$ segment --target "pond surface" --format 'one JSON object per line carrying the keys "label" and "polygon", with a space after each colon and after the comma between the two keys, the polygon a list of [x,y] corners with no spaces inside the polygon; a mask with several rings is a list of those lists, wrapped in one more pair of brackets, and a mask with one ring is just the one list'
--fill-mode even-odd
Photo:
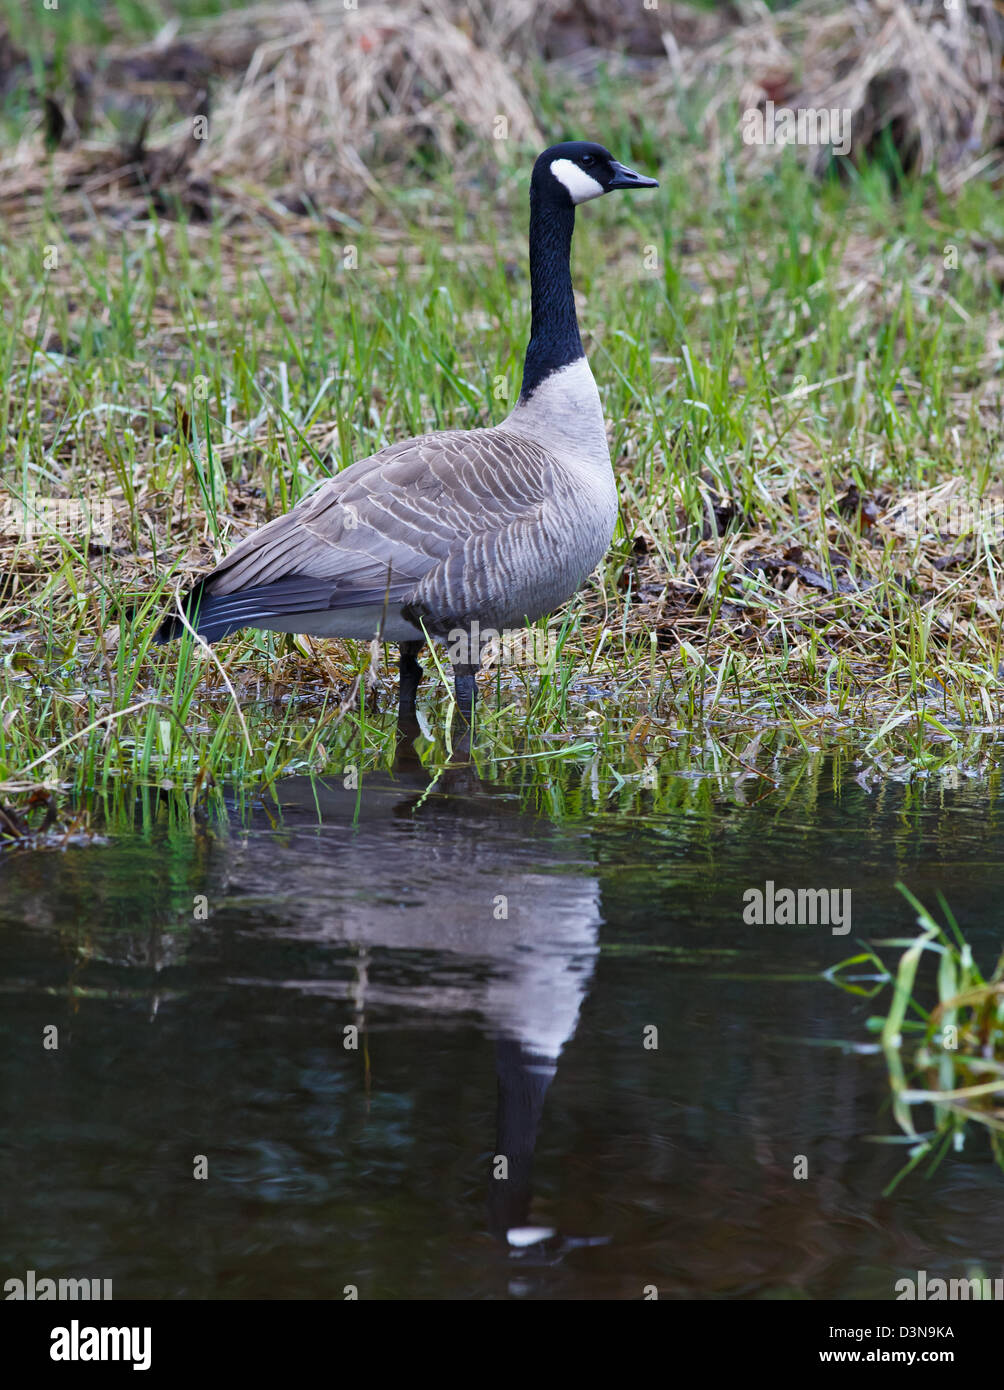
{"label": "pond surface", "polygon": [[[579,765],[492,782],[455,767],[435,782],[413,761],[345,788],[342,777],[286,779],[268,797],[191,827],[160,817],[100,844],[7,854],[0,865],[4,1130],[0,1250],[5,1274],[112,1278],[116,1298],[337,1298],[353,1285],[361,1298],[641,1298],[654,1285],[662,1298],[892,1298],[899,1277],[1004,1273],[1004,1182],[980,1130],[928,1180],[918,1171],[881,1195],[907,1158],[889,1110],[884,1059],[826,1044],[868,1040],[866,1020],[889,1005],[851,995],[818,975],[871,940],[916,934],[914,915],[894,885],[901,879],[933,911],[943,891],[986,974],[1000,953],[1004,896],[1004,802],[998,778],[858,785],[842,756],[817,754],[774,767],[779,783],[697,773],[686,757],[659,768],[659,796],[640,793],[627,811]],[[851,928],[746,924],[743,893],[766,885],[851,890]],[[59,1049],[42,1047],[45,1026],[57,1025]]]}

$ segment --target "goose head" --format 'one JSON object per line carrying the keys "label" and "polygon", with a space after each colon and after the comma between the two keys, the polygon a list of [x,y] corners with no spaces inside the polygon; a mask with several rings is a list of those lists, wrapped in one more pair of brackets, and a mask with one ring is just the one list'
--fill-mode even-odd
{"label": "goose head", "polygon": [[659,187],[656,180],[637,173],[615,159],[609,151],[599,144],[582,141],[570,141],[551,146],[536,159],[530,186],[539,197],[566,205],[577,205],[616,190]]}

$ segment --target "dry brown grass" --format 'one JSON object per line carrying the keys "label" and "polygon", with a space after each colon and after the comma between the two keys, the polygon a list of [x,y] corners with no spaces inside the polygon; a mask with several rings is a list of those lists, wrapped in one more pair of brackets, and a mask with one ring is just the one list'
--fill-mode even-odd
{"label": "dry brown grass", "polygon": [[[1004,88],[1001,81],[1004,11],[990,0],[947,7],[937,0],[855,0],[835,7],[830,0],[808,0],[774,14],[754,3],[747,19],[699,50],[672,54],[673,73],[662,85],[668,99],[680,88],[717,89],[706,105],[702,126],[712,161],[720,158],[733,142],[718,123],[719,112],[737,101],[741,109],[762,107],[768,99],[790,108],[845,109],[851,112],[853,154],[872,151],[887,130],[904,166],[923,173],[938,168],[946,187],[954,187],[990,167],[1004,166]],[[808,150],[808,157],[819,171],[829,158],[828,150]],[[771,152],[751,145],[747,157],[763,162]]]}
{"label": "dry brown grass", "polygon": [[[701,158],[713,167],[737,144],[735,127],[721,115],[771,102],[792,108],[847,109],[852,113],[853,153],[872,152],[887,131],[904,165],[924,172],[936,166],[947,188],[1004,163],[1004,101],[1001,79],[1004,16],[990,0],[945,8],[934,0],[860,0],[834,8],[831,0],[811,0],[773,15],[754,2],[740,19],[726,11],[705,15],[670,4],[657,11],[593,0],[572,9],[557,0],[479,0],[401,0],[346,10],[342,0],[289,3],[228,12],[179,36],[173,26],[152,43],[76,56],[71,75],[0,161],[0,209],[17,220],[21,207],[37,210],[48,187],[113,211],[120,219],[142,208],[151,190],[167,212],[174,196],[195,216],[210,216],[210,200],[236,212],[304,210],[307,202],[352,208],[426,149],[446,153],[456,164],[458,181],[507,143],[538,147],[544,141],[529,69],[531,57],[558,56],[560,69],[588,78],[597,61],[627,54],[647,133],[659,141],[680,138],[679,99],[697,93],[703,106]],[[770,156],[761,146],[740,147],[753,163]],[[821,169],[830,151],[816,148],[807,155]],[[583,105],[573,100],[567,116],[581,120]],[[45,133],[60,147],[46,160]],[[209,115],[205,130],[193,131],[198,115]],[[0,59],[16,75],[15,54]]]}

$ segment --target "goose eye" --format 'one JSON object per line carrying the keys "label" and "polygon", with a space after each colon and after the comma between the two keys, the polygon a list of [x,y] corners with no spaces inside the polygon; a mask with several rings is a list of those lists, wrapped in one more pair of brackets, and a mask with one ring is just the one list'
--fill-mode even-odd
{"label": "goose eye", "polygon": [[595,162],[593,155],[587,154],[582,157],[580,162],[584,166],[590,166]]}

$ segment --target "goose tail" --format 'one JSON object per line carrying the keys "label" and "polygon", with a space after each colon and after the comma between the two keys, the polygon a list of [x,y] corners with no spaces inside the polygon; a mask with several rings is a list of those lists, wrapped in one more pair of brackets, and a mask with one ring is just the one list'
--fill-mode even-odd
{"label": "goose tail", "polygon": [[[204,581],[200,581],[191,589],[181,596],[180,602],[182,610],[194,630],[208,640],[216,640],[201,629],[207,625],[201,615]],[[158,645],[164,645],[171,641],[181,638],[186,629],[175,607],[164,618],[156,630],[153,641]]]}
{"label": "goose tail", "polygon": [[[301,575],[289,576],[281,580],[222,593],[214,590],[212,583],[215,575],[210,575],[193,586],[180,600],[185,617],[198,636],[209,642],[215,642],[244,627],[269,628],[274,620],[286,620],[292,615],[302,616],[328,610],[337,602],[336,583],[329,579],[317,579]],[[154,639],[159,645],[181,637],[186,629],[176,609],[166,615],[157,630]],[[372,598],[371,593],[361,593],[361,599]]]}

